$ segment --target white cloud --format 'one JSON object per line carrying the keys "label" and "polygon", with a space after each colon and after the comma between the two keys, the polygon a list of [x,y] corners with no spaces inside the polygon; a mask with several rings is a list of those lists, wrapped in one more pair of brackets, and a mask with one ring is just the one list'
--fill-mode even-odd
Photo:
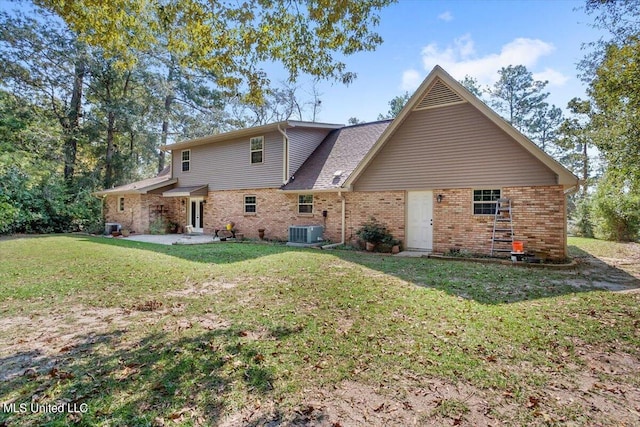
{"label": "white cloud", "polygon": [[410,69],[403,72],[401,88],[405,91],[412,91],[416,89],[420,84],[423,78],[420,72],[414,69]]}
{"label": "white cloud", "polygon": [[[440,65],[456,79],[462,79],[467,75],[476,78],[481,85],[492,85],[498,78],[498,70],[509,65],[524,65],[534,73],[534,78],[542,80],[549,80],[550,84],[562,85],[569,79],[560,72],[549,68],[536,73],[535,67],[541,58],[550,54],[556,49],[553,45],[538,39],[518,38],[502,46],[499,52],[479,56],[476,51],[474,42],[470,34],[465,34],[443,48],[434,43],[425,46],[421,52],[424,69],[428,72],[436,65]],[[416,77],[417,73],[414,69],[403,72],[403,86]],[[419,81],[414,87],[418,87]]]}
{"label": "white cloud", "polygon": [[450,11],[446,11],[438,15],[438,19],[447,22],[449,22],[453,20],[453,16]]}
{"label": "white cloud", "polygon": [[548,81],[550,86],[563,86],[569,79],[569,77],[557,71],[550,68],[546,68],[545,70],[541,72],[533,73],[533,79],[543,81]]}

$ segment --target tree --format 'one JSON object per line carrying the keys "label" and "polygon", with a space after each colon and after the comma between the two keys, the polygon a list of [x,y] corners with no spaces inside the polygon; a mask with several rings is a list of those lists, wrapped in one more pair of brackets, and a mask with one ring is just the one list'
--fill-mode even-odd
{"label": "tree", "polygon": [[493,107],[499,112],[515,127],[522,132],[527,133],[531,127],[532,117],[536,111],[544,107],[543,104],[548,95],[543,91],[547,84],[547,81],[534,81],[532,73],[527,70],[525,66],[521,65],[514,66],[510,65],[502,68],[498,71],[500,77],[490,92]]}
{"label": "tree", "polygon": [[392,119],[396,117],[404,107],[410,98],[411,96],[407,91],[403,94],[397,96],[388,102],[390,108],[386,114],[379,114],[377,120],[383,120]]}
{"label": "tree", "polygon": [[64,179],[70,184],[75,172],[78,143],[82,138],[81,119],[83,103],[83,87],[86,74],[86,60],[84,46],[73,34],[53,19],[40,11],[35,11],[35,17],[28,17],[21,13],[11,16],[6,13],[0,14],[0,58],[3,64],[0,76],[3,85],[21,96],[40,100],[48,103],[50,111],[55,115],[64,132]]}
{"label": "tree", "polygon": [[589,83],[589,94],[592,98],[594,113],[592,117],[596,145],[603,155],[608,170],[615,169],[627,180],[633,191],[640,191],[640,116],[640,0],[626,0],[617,2],[589,0],[586,3],[586,12],[595,15],[594,27],[609,31],[609,39],[603,38],[589,46],[595,48],[580,64],[583,79]]}
{"label": "tree", "polygon": [[568,102],[567,107],[572,116],[564,119],[559,128],[556,143],[563,151],[559,160],[581,178],[581,197],[585,199],[590,184],[591,164],[590,166],[589,148],[592,144],[592,133],[590,120],[592,112],[591,103],[578,98],[574,98]]}
{"label": "tree", "polygon": [[337,2],[330,0],[302,1],[281,0],[246,2],[213,2],[201,0],[171,0],[160,2],[136,0],[117,0],[106,2],[91,0],[70,1],[48,0],[36,0],[37,4],[55,12],[88,44],[101,47],[119,61],[119,65],[130,68],[135,63],[139,53],[147,51],[166,36],[168,50],[174,54],[184,66],[208,71],[216,78],[215,84],[232,96],[246,88],[246,100],[260,104],[263,100],[263,88],[268,87],[269,79],[259,64],[272,61],[281,63],[293,82],[301,74],[350,83],[355,77],[337,57],[375,49],[383,40],[373,29],[379,22],[378,12],[394,0],[348,0]]}
{"label": "tree", "polygon": [[350,117],[348,120],[348,124],[351,125],[356,125],[358,124],[365,123],[356,117]]}
{"label": "tree", "polygon": [[531,139],[544,151],[550,150],[550,146],[556,139],[558,130],[563,120],[562,110],[554,105],[550,105],[543,101],[532,113],[526,132]]}
{"label": "tree", "polygon": [[482,99],[483,95],[486,91],[486,90],[482,88],[478,82],[478,80],[468,75],[464,75],[466,76],[459,82],[474,95],[480,99]]}

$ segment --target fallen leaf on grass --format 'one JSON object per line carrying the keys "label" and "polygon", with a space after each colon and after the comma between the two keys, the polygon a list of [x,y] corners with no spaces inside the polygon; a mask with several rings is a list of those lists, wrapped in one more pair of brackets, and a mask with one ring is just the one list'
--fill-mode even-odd
{"label": "fallen leaf on grass", "polygon": [[540,399],[534,396],[530,396],[525,406],[530,409],[536,408],[539,404],[540,403]]}
{"label": "fallen leaf on grass", "polygon": [[59,370],[58,369],[54,367],[49,371],[49,375],[53,378],[64,379],[70,379],[74,378],[74,377],[73,373],[68,372]]}

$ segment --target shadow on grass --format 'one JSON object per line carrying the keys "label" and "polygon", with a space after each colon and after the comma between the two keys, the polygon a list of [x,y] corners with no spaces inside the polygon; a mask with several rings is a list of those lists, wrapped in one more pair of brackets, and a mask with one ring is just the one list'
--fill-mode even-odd
{"label": "shadow on grass", "polygon": [[112,246],[149,251],[180,258],[190,261],[196,262],[218,264],[229,264],[287,252],[298,251],[302,249],[289,247],[278,243],[236,242],[226,242],[191,245],[167,245],[101,237],[81,236],[80,240]]}
{"label": "shadow on grass", "polygon": [[[0,416],[0,426],[45,425],[96,425],[108,421],[110,425],[161,425],[165,422],[204,424],[215,424],[228,407],[230,395],[244,389],[253,396],[268,395],[272,389],[273,371],[264,360],[257,343],[245,338],[239,328],[232,326],[188,337],[181,334],[153,333],[136,340],[126,339],[125,331],[97,334],[87,334],[75,338],[73,346],[55,355],[44,355],[37,351],[18,352],[0,359],[0,371],[3,375],[0,391],[0,401],[4,403]],[[32,412],[32,405],[53,405],[66,404],[65,408],[77,409],[75,413],[53,413],[49,411]],[[282,334],[282,330],[273,330],[273,337]],[[86,413],[77,412],[86,407]]]}
{"label": "shadow on grass", "polygon": [[[640,288],[640,281],[619,268],[609,265],[586,252],[572,246],[571,253],[582,258],[576,268],[568,270],[552,270],[534,267],[526,268],[500,264],[416,258],[403,258],[380,255],[372,255],[346,251],[336,251],[335,255],[346,261],[353,262],[374,270],[391,275],[419,286],[436,289],[452,295],[472,300],[484,304],[505,304],[584,292]],[[613,285],[608,287],[610,281]]]}
{"label": "shadow on grass", "polygon": [[[504,304],[598,290],[615,290],[640,288],[640,281],[622,270],[606,263],[575,246],[570,246],[570,253],[581,261],[575,269],[567,271],[550,270],[541,268],[524,268],[508,265],[458,261],[398,257],[344,250],[320,251],[316,249],[291,248],[283,245],[246,242],[203,245],[162,245],[86,236],[81,238],[94,243],[155,252],[195,262],[218,264],[229,264],[287,253],[291,253],[292,270],[296,272],[295,254],[304,251],[318,254],[319,259],[313,261],[319,264],[318,272],[328,272],[334,256],[348,262],[360,265],[401,279],[422,287],[437,289],[452,295],[476,301],[483,304]],[[268,264],[264,264],[266,276],[270,274]]]}

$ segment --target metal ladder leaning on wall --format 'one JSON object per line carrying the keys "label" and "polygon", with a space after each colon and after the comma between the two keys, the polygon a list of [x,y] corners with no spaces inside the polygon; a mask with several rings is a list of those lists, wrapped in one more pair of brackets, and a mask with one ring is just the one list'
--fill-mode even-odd
{"label": "metal ladder leaning on wall", "polygon": [[507,198],[501,198],[496,201],[496,210],[495,212],[492,236],[491,255],[492,256],[496,253],[510,253],[512,250],[513,238],[514,234],[513,230],[512,213],[511,200]]}

